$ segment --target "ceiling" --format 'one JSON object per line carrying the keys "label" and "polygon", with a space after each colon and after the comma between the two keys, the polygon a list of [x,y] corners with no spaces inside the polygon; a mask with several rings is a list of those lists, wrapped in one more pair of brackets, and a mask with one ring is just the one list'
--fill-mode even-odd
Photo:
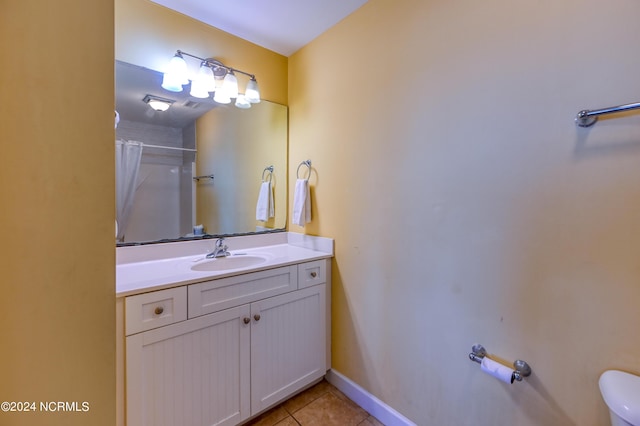
{"label": "ceiling", "polygon": [[203,0],[150,0],[156,3],[186,15],[241,38],[285,56],[289,56],[343,19],[364,4],[368,0]]}
{"label": "ceiling", "polygon": [[[189,89],[181,92],[169,92],[161,88],[162,74],[156,71],[119,61],[115,61],[115,81],[116,85],[115,96],[116,109],[123,120],[176,128],[183,128],[208,111],[216,107],[227,107],[218,105],[211,97],[205,99],[194,98],[189,95]],[[175,101],[173,105],[166,111],[158,112],[149,107],[142,99],[147,95],[151,95]]]}

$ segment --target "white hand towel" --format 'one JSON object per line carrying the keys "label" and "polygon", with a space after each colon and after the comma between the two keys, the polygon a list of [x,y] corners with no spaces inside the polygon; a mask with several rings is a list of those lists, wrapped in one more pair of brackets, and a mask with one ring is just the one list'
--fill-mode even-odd
{"label": "white hand towel", "polygon": [[272,188],[270,182],[262,182],[259,192],[259,195],[256,207],[256,220],[265,222],[269,220],[267,219],[274,216],[274,210],[273,193]]}
{"label": "white hand towel", "polygon": [[304,226],[311,221],[311,204],[308,181],[307,179],[297,179],[294,192],[293,211],[293,223],[300,226]]}

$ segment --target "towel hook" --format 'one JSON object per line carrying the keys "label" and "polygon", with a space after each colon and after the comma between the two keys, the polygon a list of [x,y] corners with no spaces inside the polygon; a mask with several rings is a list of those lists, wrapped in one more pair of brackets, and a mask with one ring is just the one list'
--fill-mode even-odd
{"label": "towel hook", "polygon": [[265,177],[265,173],[268,172],[269,172],[268,176],[269,178],[269,182],[272,182],[272,175],[274,170],[274,166],[272,165],[270,165],[263,170],[262,177],[262,181],[265,182],[266,182]]}
{"label": "towel hook", "polygon": [[300,166],[301,168],[304,164],[304,166],[308,167],[309,172],[309,176],[307,179],[311,177],[311,160],[305,160],[300,163],[297,169],[296,175],[298,179],[301,179],[299,175]]}

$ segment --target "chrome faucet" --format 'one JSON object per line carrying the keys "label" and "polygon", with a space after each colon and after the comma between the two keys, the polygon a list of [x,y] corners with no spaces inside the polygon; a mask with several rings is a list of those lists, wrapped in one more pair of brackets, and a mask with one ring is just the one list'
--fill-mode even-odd
{"label": "chrome faucet", "polygon": [[206,255],[206,258],[216,258],[230,256],[230,254],[228,251],[228,246],[224,244],[224,238],[218,238],[215,243],[214,250],[210,253]]}

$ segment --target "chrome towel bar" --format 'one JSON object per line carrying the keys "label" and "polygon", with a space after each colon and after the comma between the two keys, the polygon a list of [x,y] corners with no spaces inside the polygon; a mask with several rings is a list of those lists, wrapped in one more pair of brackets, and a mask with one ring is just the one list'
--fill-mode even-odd
{"label": "chrome towel bar", "polygon": [[578,113],[575,119],[576,124],[581,127],[589,127],[593,125],[597,120],[600,115],[620,112],[637,109],[640,109],[640,103],[631,103],[629,104],[621,105],[612,107],[595,110],[583,110]]}
{"label": "chrome towel bar", "polygon": [[201,178],[202,179],[209,179],[213,180],[214,179],[214,175],[213,174],[209,175],[204,175],[192,177],[194,178],[192,179],[199,182]]}

